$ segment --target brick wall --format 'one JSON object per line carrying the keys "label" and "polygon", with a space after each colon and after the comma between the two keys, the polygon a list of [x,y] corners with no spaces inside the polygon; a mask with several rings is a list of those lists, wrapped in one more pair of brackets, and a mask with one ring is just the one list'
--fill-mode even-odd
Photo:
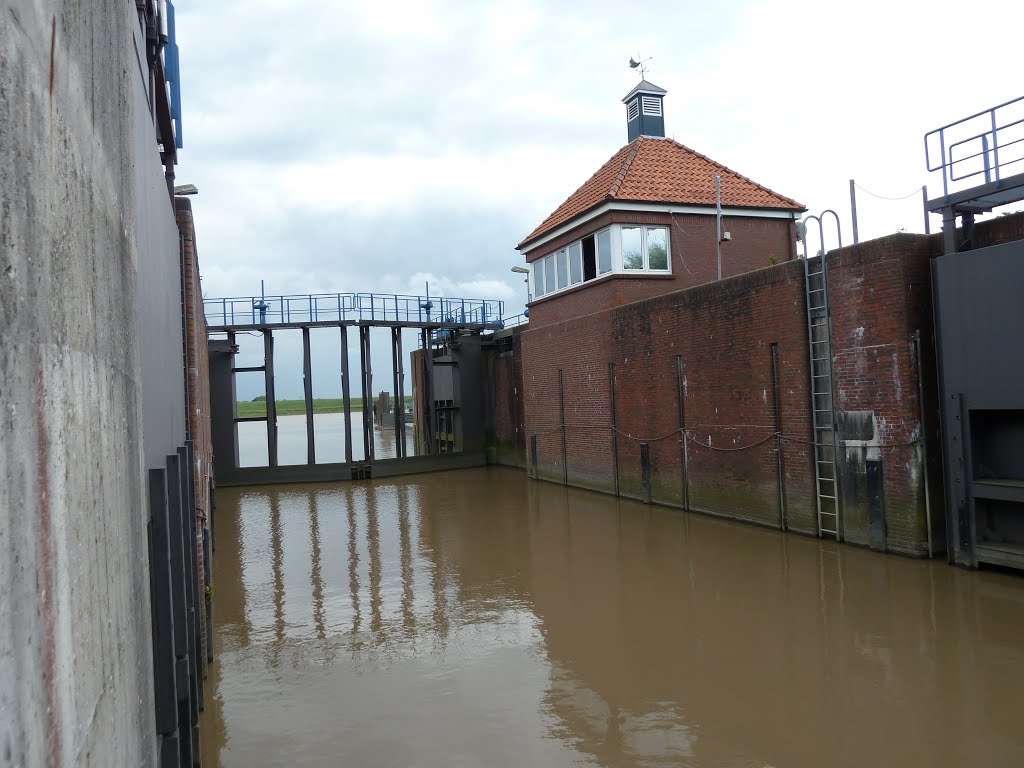
{"label": "brick wall", "polygon": [[[181,238],[183,319],[188,431],[186,437],[194,441],[197,550],[199,594],[204,595],[205,561],[202,543],[204,530],[207,526],[212,502],[210,488],[213,475],[213,456],[210,414],[209,367],[206,324],[203,304],[195,229],[190,199],[178,197],[175,201],[176,220]],[[203,634],[203,647],[206,654],[206,617],[200,601],[200,622]]]}
{"label": "brick wall", "polygon": [[[647,441],[650,454],[650,496],[653,501],[773,526],[781,525],[784,505],[787,528],[808,532],[817,530],[810,415],[807,329],[802,261],[791,261],[724,280],[607,308],[604,300],[628,299],[628,287],[616,294],[615,282],[596,284],[531,308],[530,324],[521,334],[524,426],[528,461],[532,439],[536,440],[538,477],[641,499],[640,442]],[[833,364],[836,412],[867,418],[868,434],[841,433],[839,460],[845,536],[850,543],[872,544],[866,474],[867,461],[882,463],[883,549],[919,556],[927,552],[925,472],[927,462],[933,539],[937,552],[945,545],[938,437],[939,426],[929,260],[941,252],[941,235],[897,234],[827,254],[832,315]],[[980,223],[976,233],[979,247],[1024,238],[1023,213]],[[612,429],[612,370],[614,375],[616,431]],[[684,451],[678,429],[684,423],[689,437]],[[777,354],[777,380],[772,370],[772,345]],[[786,440],[773,439],[777,423]],[[780,407],[775,409],[776,380]],[[547,315],[537,310],[550,303]]]}
{"label": "brick wall", "polygon": [[[527,262],[531,262],[611,223],[663,225],[671,230],[671,275],[627,276],[616,274],[540,300],[530,303],[530,321],[534,328],[578,316],[597,307],[605,309],[711,282],[717,279],[716,228],[714,215],[652,213],[629,213],[612,211],[567,233],[562,237],[526,253]],[[731,277],[795,258],[795,229],[791,220],[770,218],[723,217],[723,231],[730,231],[733,240],[721,244],[723,277]]]}
{"label": "brick wall", "polygon": [[526,467],[526,430],[523,403],[523,362],[521,346],[521,334],[524,327],[519,327],[493,334],[493,347],[490,351],[491,364],[489,370],[490,401],[493,412],[492,433],[487,436],[490,459],[494,463],[518,467]]}
{"label": "brick wall", "polygon": [[[545,326],[526,330],[522,341],[527,435],[537,437],[538,475],[561,482],[564,473],[572,484],[614,492],[616,455],[621,494],[641,497],[640,441],[649,442],[652,498],[656,501],[682,506],[686,497],[691,508],[772,525],[780,524],[779,446],[776,440],[775,382],[772,375],[772,345],[777,344],[779,401],[783,432],[802,440],[809,440],[807,349],[801,262],[794,261],[703,286]],[[808,531],[813,530],[811,460],[807,445],[794,441],[780,445],[789,527]],[[565,458],[563,463],[561,415],[559,408],[559,369],[561,369],[565,420]],[[614,365],[616,432],[611,431],[610,365]],[[680,399],[689,440],[684,453],[680,435]]]}

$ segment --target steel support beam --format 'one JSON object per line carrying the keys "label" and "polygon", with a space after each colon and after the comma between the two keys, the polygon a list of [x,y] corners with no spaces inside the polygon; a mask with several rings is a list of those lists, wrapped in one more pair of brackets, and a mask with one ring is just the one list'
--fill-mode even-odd
{"label": "steel support beam", "polygon": [[402,457],[407,457],[406,426],[404,378],[404,358],[401,329],[397,329],[396,344],[398,375],[398,390],[397,395],[400,406],[399,410],[400,414],[397,439],[401,447]]}
{"label": "steel support beam", "polygon": [[435,454],[435,405],[433,395],[433,363],[431,331],[425,328],[422,332],[422,347],[424,351],[424,364],[425,368],[424,385],[425,418],[427,454]]}
{"label": "steel support beam", "polygon": [[154,683],[155,727],[163,742],[174,738],[176,746],[178,724],[177,699],[175,680],[174,613],[173,582],[171,564],[170,532],[168,522],[167,474],[165,468],[153,468],[148,473],[148,490],[151,521],[149,540]]}
{"label": "steel support beam", "polygon": [[401,458],[404,456],[402,443],[399,443],[401,414],[402,410],[399,406],[398,398],[399,382],[399,372],[400,364],[398,346],[398,339],[400,335],[400,329],[396,328],[392,330],[392,335],[393,381],[393,423],[394,429],[396,458]]}
{"label": "steel support beam", "polygon": [[170,550],[170,570],[172,582],[173,642],[175,658],[175,687],[177,699],[177,709],[179,760],[181,765],[191,765],[193,756],[192,728],[192,705],[189,652],[190,645],[188,633],[189,621],[186,582],[186,550],[183,519],[182,476],[183,467],[178,454],[167,455],[166,468],[168,499],[168,523]]}
{"label": "steel support beam", "polygon": [[348,326],[342,325],[340,329],[341,353],[341,379],[344,422],[345,456],[345,462],[351,464],[353,459],[352,450],[352,433],[351,410],[350,383],[348,340]]}
{"label": "steel support beam", "polygon": [[373,444],[374,426],[372,416],[372,380],[370,334],[370,326],[360,325],[359,330],[360,337],[361,371],[363,395],[363,421],[364,459],[369,462],[373,462]]}
{"label": "steel support beam", "polygon": [[302,327],[303,351],[303,373],[307,444],[307,464],[312,465],[316,463],[315,452],[315,438],[313,416],[313,404],[310,337],[309,327]]}
{"label": "steel support beam", "polygon": [[[271,329],[263,330],[265,359],[264,368],[265,380],[267,444],[268,448],[268,465],[275,468],[278,464],[276,407],[276,399],[274,383],[274,341]],[[237,440],[237,426],[236,428],[236,442]]]}

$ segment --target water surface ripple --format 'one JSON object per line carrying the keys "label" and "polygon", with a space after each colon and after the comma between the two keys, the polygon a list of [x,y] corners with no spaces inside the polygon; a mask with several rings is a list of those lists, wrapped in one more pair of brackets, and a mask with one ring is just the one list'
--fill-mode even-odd
{"label": "water surface ripple", "polygon": [[1024,686],[1024,579],[1001,573],[961,571],[943,564],[915,561],[529,481],[518,471],[490,468],[347,484],[223,489],[217,495],[215,578],[216,663],[211,666],[201,732],[206,766],[756,766],[1024,766],[1024,731],[1019,703]]}

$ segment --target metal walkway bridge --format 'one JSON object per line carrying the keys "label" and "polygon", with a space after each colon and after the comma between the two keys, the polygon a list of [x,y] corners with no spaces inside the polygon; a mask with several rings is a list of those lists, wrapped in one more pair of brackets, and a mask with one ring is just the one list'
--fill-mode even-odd
{"label": "metal walkway bridge", "polygon": [[[216,471],[219,485],[277,482],[352,479],[483,463],[483,453],[438,455],[437,435],[450,433],[452,402],[433,393],[434,346],[450,342],[461,334],[504,329],[504,302],[495,300],[431,297],[428,285],[426,296],[359,293],[253,296],[203,299],[208,333],[226,335],[226,339],[210,339],[210,379]],[[342,404],[345,454],[343,462],[317,462],[315,444],[310,329],[339,328]],[[307,446],[305,464],[283,466],[279,464],[274,365],[275,330],[298,329],[302,331],[304,392]],[[390,384],[397,405],[392,414],[397,454],[393,459],[378,460],[374,455],[374,423],[370,409],[374,389],[370,340],[373,327],[390,328],[391,356]],[[426,442],[427,455],[406,455],[405,375],[402,330],[417,329],[422,350],[421,391],[414,392]],[[267,467],[240,467],[237,424],[248,420],[266,423]],[[235,375],[258,372],[264,376],[266,411],[263,416],[238,416],[235,397]],[[263,365],[236,367],[236,334],[254,332],[263,336],[264,356]],[[353,390],[361,397],[362,456],[353,456]],[[349,371],[349,327],[356,326],[359,348],[358,380]]]}
{"label": "metal walkway bridge", "polygon": [[298,295],[254,296],[204,299],[204,310],[209,331],[266,328],[286,328],[349,325],[361,325],[459,330],[499,330],[503,328],[504,302],[494,300],[368,293],[335,293]]}

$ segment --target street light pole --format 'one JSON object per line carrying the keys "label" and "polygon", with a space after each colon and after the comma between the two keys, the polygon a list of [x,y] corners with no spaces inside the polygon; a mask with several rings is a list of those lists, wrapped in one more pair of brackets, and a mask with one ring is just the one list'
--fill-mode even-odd
{"label": "street light pole", "polygon": [[[526,285],[527,305],[530,303],[531,297],[529,290],[529,269],[519,266],[513,266],[510,270],[514,273],[525,275],[524,282]],[[528,305],[525,313],[523,314],[528,314]]]}

